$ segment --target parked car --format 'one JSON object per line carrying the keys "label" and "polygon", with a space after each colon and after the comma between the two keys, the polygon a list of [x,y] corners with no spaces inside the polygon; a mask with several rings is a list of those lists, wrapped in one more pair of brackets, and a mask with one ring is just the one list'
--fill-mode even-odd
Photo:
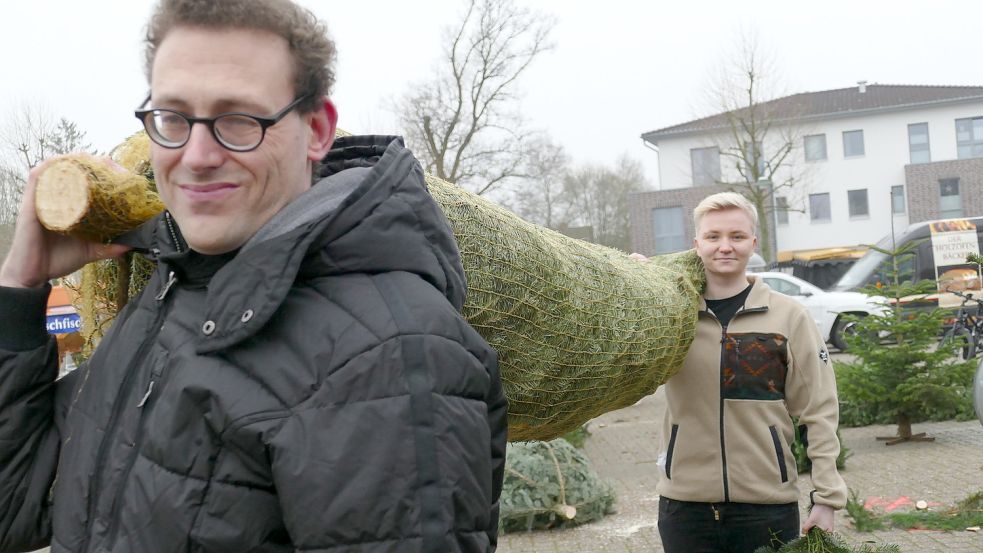
{"label": "parked car", "polygon": [[753,274],[764,281],[771,289],[792,297],[807,307],[825,340],[841,351],[845,351],[847,347],[844,337],[854,331],[854,324],[845,316],[850,314],[862,317],[877,312],[884,312],[887,308],[886,298],[868,296],[859,292],[828,292],[800,278],[781,272],[758,272]]}

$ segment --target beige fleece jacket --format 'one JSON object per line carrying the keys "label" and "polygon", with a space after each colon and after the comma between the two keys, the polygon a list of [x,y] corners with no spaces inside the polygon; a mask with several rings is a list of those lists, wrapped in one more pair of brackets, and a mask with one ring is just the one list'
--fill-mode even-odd
{"label": "beige fleece jacket", "polygon": [[749,277],[753,285],[742,310],[737,311],[725,331],[702,299],[695,337],[682,369],[665,383],[667,400],[659,462],[663,473],[657,492],[674,500],[707,502],[786,503],[798,501],[796,462],[790,448],[794,438],[793,417],[798,417],[800,427],[805,427],[808,444],[807,453],[812,462],[813,502],[840,509],[845,506],[848,491],[835,465],[840,446],[835,434],[838,423],[838,404],[834,372],[825,344],[807,310],[791,298],[773,291],[759,280]]}

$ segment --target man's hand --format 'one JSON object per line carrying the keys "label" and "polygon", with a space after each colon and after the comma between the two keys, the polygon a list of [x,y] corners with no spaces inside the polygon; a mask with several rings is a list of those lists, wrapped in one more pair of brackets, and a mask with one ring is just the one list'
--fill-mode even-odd
{"label": "man's hand", "polygon": [[805,534],[813,527],[817,527],[827,532],[832,532],[834,527],[834,509],[828,506],[819,504],[814,504],[809,515],[802,527],[802,533]]}
{"label": "man's hand", "polygon": [[127,246],[102,244],[85,241],[51,232],[44,228],[38,220],[35,207],[35,193],[38,177],[52,160],[47,160],[30,171],[15,227],[15,235],[8,255],[0,270],[0,286],[27,288],[35,288],[44,285],[48,280],[69,274],[90,262],[119,256],[129,250]]}

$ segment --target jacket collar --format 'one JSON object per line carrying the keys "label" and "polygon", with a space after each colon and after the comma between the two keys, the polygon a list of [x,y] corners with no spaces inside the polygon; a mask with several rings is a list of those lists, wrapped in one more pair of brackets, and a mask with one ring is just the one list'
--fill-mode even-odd
{"label": "jacket collar", "polygon": [[756,309],[768,309],[770,306],[770,289],[764,281],[755,275],[748,275],[748,281],[752,284],[752,288],[745,302],[745,310]]}
{"label": "jacket collar", "polygon": [[[347,167],[358,173],[358,180],[352,180],[345,170],[327,176],[273,218],[243,247],[238,256],[215,274],[209,284],[205,320],[213,323],[211,333],[202,336],[197,348],[200,353],[214,352],[249,338],[265,325],[280,306],[294,284],[305,262],[318,264],[318,257],[309,255],[344,233],[336,227],[339,216],[353,202],[366,195],[366,191],[379,176],[366,175],[364,169]],[[404,148],[394,143],[387,162],[392,162]],[[322,266],[314,272],[332,272],[334,268]]]}
{"label": "jacket collar", "polygon": [[[770,306],[770,288],[760,278],[755,275],[747,275],[748,282],[753,285],[745,301],[742,311],[752,311],[768,310]],[[701,294],[699,299],[700,303],[699,313],[707,313],[707,307],[705,295]]]}

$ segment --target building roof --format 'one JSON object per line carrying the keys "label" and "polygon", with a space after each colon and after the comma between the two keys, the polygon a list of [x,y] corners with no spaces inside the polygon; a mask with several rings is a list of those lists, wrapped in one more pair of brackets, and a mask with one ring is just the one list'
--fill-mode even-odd
{"label": "building roof", "polygon": [[[758,108],[769,114],[767,119],[782,121],[826,119],[865,114],[876,112],[918,108],[936,104],[978,100],[983,101],[983,86],[936,86],[914,85],[887,85],[871,84],[831,90],[794,94],[759,104]],[[660,139],[700,133],[728,127],[728,111],[684,123],[647,132],[642,135],[643,140],[654,143]]]}

